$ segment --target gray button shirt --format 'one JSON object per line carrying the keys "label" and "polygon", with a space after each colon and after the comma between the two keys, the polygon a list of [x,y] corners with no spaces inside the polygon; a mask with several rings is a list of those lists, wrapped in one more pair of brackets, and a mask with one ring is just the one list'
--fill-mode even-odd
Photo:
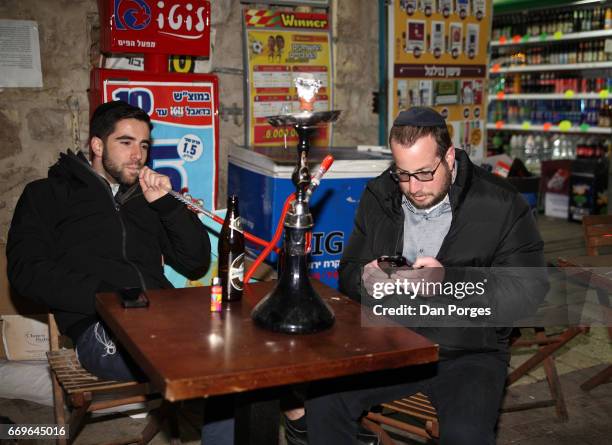
{"label": "gray button shirt", "polygon": [[[444,239],[449,231],[452,219],[452,210],[448,193],[441,202],[434,206],[428,209],[417,209],[408,200],[405,195],[402,198],[402,208],[404,213],[403,248],[403,255],[408,261],[412,263],[419,257],[427,256],[436,258]],[[452,174],[452,183],[456,179],[457,164],[455,161],[455,167]]]}
{"label": "gray button shirt", "polygon": [[403,255],[408,261],[412,263],[419,257],[427,256],[436,257],[439,251],[443,241],[450,228],[452,218],[452,214],[449,196],[447,194],[443,201],[429,209],[416,209],[408,200],[404,195],[402,205],[404,213],[404,232]]}

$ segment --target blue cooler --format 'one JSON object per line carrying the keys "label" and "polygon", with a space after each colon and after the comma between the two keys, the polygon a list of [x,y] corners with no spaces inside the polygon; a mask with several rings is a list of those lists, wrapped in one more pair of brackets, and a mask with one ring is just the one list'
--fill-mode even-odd
{"label": "blue cooler", "polygon": [[[391,161],[390,153],[363,151],[350,147],[327,150],[312,148],[309,154],[311,173],[315,172],[323,158],[328,154],[333,154],[335,161],[311,197],[310,207],[315,223],[313,231],[310,260],[310,276],[317,279],[334,288],[338,286],[338,267],[345,243],[349,238],[360,197],[368,181],[377,176],[388,167]],[[295,148],[285,149],[277,147],[258,148],[251,150],[240,147],[232,147],[229,154],[228,181],[228,194],[236,194],[239,198],[239,208],[245,230],[268,241],[272,239],[286,197],[296,190],[291,179],[297,156]],[[248,253],[255,256],[262,250],[257,246],[247,242]],[[271,254],[266,260],[276,262],[276,254]]]}

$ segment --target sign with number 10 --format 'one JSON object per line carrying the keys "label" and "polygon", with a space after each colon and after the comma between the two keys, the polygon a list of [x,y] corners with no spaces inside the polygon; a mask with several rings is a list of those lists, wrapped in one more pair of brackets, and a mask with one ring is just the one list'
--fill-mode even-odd
{"label": "sign with number 10", "polygon": [[151,168],[170,177],[173,189],[179,191],[187,188],[192,197],[202,200],[205,208],[214,211],[217,192],[218,158],[216,143],[217,124],[215,82],[182,82],[178,81],[164,82],[129,80],[116,81],[108,79],[103,82],[104,101],[121,100],[141,108],[149,114],[154,125],[152,133],[153,142],[148,161]]}

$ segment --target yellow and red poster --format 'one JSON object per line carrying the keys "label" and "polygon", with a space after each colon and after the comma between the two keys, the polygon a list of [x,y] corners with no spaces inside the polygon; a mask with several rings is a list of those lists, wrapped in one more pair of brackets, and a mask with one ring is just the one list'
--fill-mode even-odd
{"label": "yellow and red poster", "polygon": [[[328,15],[320,13],[303,13],[257,9],[245,9],[244,14],[245,36],[245,71],[248,75],[248,85],[246,89],[248,109],[247,146],[282,146],[286,143],[293,146],[297,141],[297,134],[293,128],[280,128],[271,126],[267,120],[268,116],[290,113],[299,111],[299,103],[293,79],[303,73],[310,73],[321,81],[321,87],[318,91],[314,105],[314,111],[327,111],[332,109],[333,101],[332,89],[331,28]],[[316,146],[329,146],[330,142],[331,130],[329,126],[322,126],[313,137],[312,143]]]}
{"label": "yellow and red poster", "polygon": [[389,73],[390,85],[388,98],[390,123],[401,110],[416,106],[428,106],[436,109],[445,117],[455,146],[466,150],[474,160],[484,157],[486,118],[486,82],[488,57],[487,48],[491,32],[492,0],[403,0],[393,2],[389,9]]}

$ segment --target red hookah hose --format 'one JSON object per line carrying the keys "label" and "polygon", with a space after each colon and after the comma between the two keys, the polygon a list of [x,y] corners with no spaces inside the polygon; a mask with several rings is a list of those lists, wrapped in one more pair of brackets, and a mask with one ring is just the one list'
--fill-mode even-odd
{"label": "red hookah hose", "polygon": [[[268,255],[273,248],[277,254],[279,250],[276,246],[282,234],[285,216],[289,209],[290,204],[295,200],[295,194],[291,193],[287,198],[284,204],[282,212],[278,222],[276,230],[273,239],[266,246],[249,269],[244,277],[243,282],[248,283],[257,268]],[[312,194],[313,190],[318,186],[322,177],[328,170],[334,161],[333,156],[327,155],[321,163],[319,169],[314,176],[308,191],[308,195]],[[310,252],[312,237],[312,232],[306,232],[306,243],[305,247],[307,252]],[[245,238],[247,233],[246,231],[245,231]]]}
{"label": "red hookah hose", "polygon": [[[267,247],[269,243],[266,241],[250,233],[243,229],[243,234],[246,239],[250,241],[263,247]],[[224,224],[224,220],[217,215],[211,214],[210,217],[216,222],[222,225]],[[272,248],[276,253],[280,253],[280,249],[274,245]]]}
{"label": "red hookah hose", "polygon": [[[171,190],[167,193],[169,193],[177,199],[184,203],[193,211],[197,213],[201,213],[223,226],[225,220],[211,212],[206,210],[202,207],[190,202],[190,198],[186,197],[183,193],[178,193]],[[263,247],[268,247],[268,242],[250,233],[245,230],[242,230],[244,237],[248,240]],[[280,249],[275,246],[273,248],[276,253],[280,253]]]}
{"label": "red hookah hose", "polygon": [[249,283],[250,279],[257,268],[274,248],[278,254],[279,250],[276,246],[283,232],[284,219],[291,203],[295,200],[295,194],[293,193],[286,198],[281,215],[277,224],[277,228],[271,241],[267,243],[265,248],[255,260],[245,275],[243,281],[245,284]]}

